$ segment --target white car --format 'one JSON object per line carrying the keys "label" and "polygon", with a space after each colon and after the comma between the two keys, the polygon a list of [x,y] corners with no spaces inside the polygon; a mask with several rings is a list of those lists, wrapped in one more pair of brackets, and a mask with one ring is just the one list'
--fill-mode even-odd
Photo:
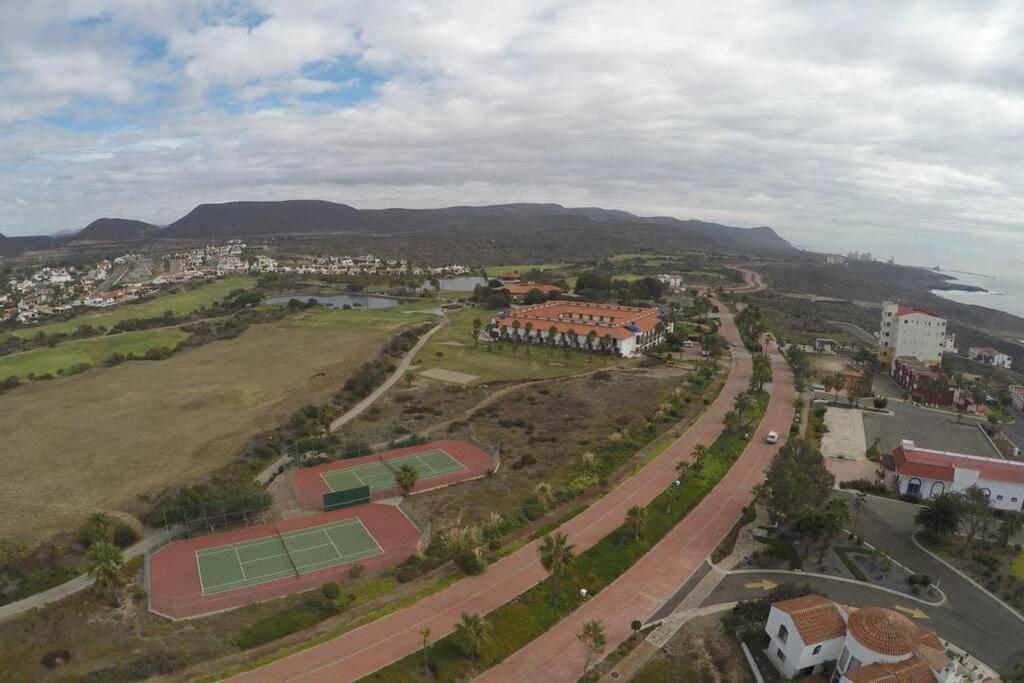
{"label": "white car", "polygon": [[775,431],[770,431],[766,437],[766,442],[770,444],[776,444],[779,438],[779,434]]}

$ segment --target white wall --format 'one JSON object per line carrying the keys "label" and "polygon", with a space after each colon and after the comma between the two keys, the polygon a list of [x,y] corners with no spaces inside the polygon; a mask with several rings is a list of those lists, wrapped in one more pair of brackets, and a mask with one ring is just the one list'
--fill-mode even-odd
{"label": "white wall", "polygon": [[[791,616],[782,610],[772,607],[765,629],[770,639],[767,651],[770,658],[776,666],[788,678],[792,678],[801,670],[807,667],[814,667],[816,672],[822,663],[835,660],[838,656],[843,642],[843,636],[818,643],[804,644]],[[781,641],[778,634],[780,625],[785,625],[788,630],[788,635],[785,644]],[[777,654],[777,649],[782,649],[786,658],[784,662],[780,660]],[[813,654],[816,646],[822,646],[818,654]]]}
{"label": "white wall", "polygon": [[916,480],[922,482],[919,495],[922,499],[928,499],[939,493],[946,491],[960,492],[972,485],[990,490],[990,504],[993,508],[1003,510],[1024,511],[1024,484],[1017,484],[1009,482],[994,481],[978,478],[977,471],[963,468],[955,468],[955,482],[938,482],[932,479],[921,477],[915,477],[897,474],[897,488],[901,494],[907,493],[911,483]]}

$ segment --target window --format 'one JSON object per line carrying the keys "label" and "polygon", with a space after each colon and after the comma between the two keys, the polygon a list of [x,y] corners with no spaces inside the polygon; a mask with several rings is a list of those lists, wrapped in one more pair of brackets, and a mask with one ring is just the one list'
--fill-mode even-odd
{"label": "window", "polygon": [[822,647],[821,645],[816,645],[812,653],[813,655],[817,655],[820,654]]}
{"label": "window", "polygon": [[778,649],[777,650],[777,655],[780,661],[785,662],[786,660],[786,656],[782,649],[780,648]]}
{"label": "window", "polygon": [[1000,494],[996,496],[996,500],[999,501],[1003,500],[1004,496]]}
{"label": "window", "polygon": [[915,477],[909,480],[906,491],[907,494],[920,496],[921,487],[921,480]]}
{"label": "window", "polygon": [[844,671],[847,660],[849,656],[849,653],[846,647],[844,645],[838,664],[838,671]]}
{"label": "window", "polygon": [[1016,502],[1018,501],[1018,497],[1012,497],[1011,500],[1011,502]]}
{"label": "window", "polygon": [[930,491],[930,497],[934,498],[938,495],[944,493],[944,483],[940,481],[935,481],[932,485]]}
{"label": "window", "polygon": [[847,670],[851,670],[859,668],[861,666],[861,662],[855,656],[850,658],[849,666]]}
{"label": "window", "polygon": [[788,638],[788,629],[785,624],[780,624],[778,631],[778,637],[781,642],[786,643]]}

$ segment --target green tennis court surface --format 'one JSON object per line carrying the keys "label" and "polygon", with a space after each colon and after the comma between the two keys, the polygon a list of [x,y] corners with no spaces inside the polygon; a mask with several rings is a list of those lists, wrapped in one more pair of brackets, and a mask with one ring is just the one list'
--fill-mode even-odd
{"label": "green tennis court surface", "polygon": [[369,486],[371,490],[396,486],[395,471],[403,465],[408,464],[416,468],[420,481],[467,469],[463,464],[443,450],[438,449],[387,460],[387,464],[380,462],[369,463],[350,468],[322,473],[322,478],[331,491],[339,491],[362,486]]}
{"label": "green tennis court surface", "polygon": [[274,536],[196,551],[202,592],[207,595],[257,584],[288,576],[294,576],[318,569],[380,554],[383,550],[359,519],[347,519],[342,521]]}

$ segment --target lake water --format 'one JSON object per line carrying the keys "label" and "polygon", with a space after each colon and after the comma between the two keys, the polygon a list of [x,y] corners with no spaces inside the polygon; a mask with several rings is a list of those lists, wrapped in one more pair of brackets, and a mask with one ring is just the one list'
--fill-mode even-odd
{"label": "lake water", "polygon": [[[487,280],[481,277],[475,276],[463,276],[459,277],[443,278],[439,280],[442,291],[465,292],[472,292],[477,285],[483,285],[487,284]],[[426,290],[430,290],[431,286],[429,280],[422,282],[420,289]]]}
{"label": "lake water", "polygon": [[318,296],[302,295],[290,295],[270,297],[264,300],[264,304],[286,304],[292,299],[297,299],[304,302],[314,298],[321,305],[340,309],[347,305],[353,308],[377,309],[398,306],[401,302],[395,299],[378,296],[358,294],[338,294],[336,295],[322,295]]}

